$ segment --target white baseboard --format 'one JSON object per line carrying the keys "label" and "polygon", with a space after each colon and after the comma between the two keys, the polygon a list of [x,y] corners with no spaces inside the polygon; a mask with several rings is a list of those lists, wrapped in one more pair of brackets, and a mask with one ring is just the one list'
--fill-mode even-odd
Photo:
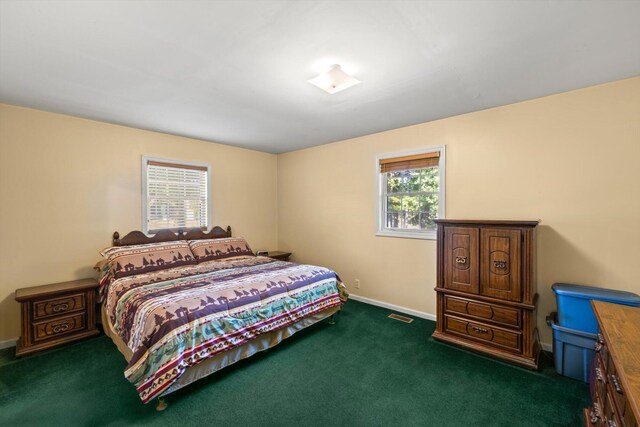
{"label": "white baseboard", "polygon": [[389,309],[413,316],[430,320],[435,321],[436,317],[435,315],[419,311],[396,305],[365,297],[359,296],[358,295],[350,294],[349,298],[354,300],[373,305]]}
{"label": "white baseboard", "polygon": [[[386,308],[406,314],[425,319],[436,321],[436,316],[432,314],[419,311],[396,305],[365,297],[360,296],[352,294],[350,294],[349,298],[354,300],[373,305],[381,307]],[[541,342],[541,347],[544,351],[549,352],[553,351],[552,344],[548,343]]]}
{"label": "white baseboard", "polygon": [[16,341],[19,339],[17,337],[8,340],[0,341],[0,350],[8,348],[13,347],[16,345]]}

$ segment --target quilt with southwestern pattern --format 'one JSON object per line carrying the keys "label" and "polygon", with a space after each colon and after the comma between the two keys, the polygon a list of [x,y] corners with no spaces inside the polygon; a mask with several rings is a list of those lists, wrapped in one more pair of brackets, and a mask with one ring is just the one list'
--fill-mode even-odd
{"label": "quilt with southwestern pattern", "polygon": [[125,371],[126,378],[134,384],[143,402],[147,402],[169,388],[189,366],[246,342],[264,333],[290,325],[310,315],[342,304],[346,299],[346,291],[337,274],[326,268],[278,261],[265,257],[242,256],[234,258],[178,267],[109,280],[101,287],[101,297],[114,330],[132,351],[133,355]]}

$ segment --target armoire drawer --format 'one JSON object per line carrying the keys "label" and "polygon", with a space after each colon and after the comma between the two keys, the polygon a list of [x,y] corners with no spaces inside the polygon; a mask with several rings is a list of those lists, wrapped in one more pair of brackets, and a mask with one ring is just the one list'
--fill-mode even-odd
{"label": "armoire drawer", "polygon": [[469,320],[464,318],[445,315],[444,320],[446,332],[475,340],[491,346],[515,352],[521,352],[521,333],[517,331],[512,331]]}
{"label": "armoire drawer", "polygon": [[451,314],[462,315],[475,318],[482,321],[489,321],[493,323],[519,328],[521,324],[522,313],[520,308],[509,307],[463,298],[445,295],[445,312]]}

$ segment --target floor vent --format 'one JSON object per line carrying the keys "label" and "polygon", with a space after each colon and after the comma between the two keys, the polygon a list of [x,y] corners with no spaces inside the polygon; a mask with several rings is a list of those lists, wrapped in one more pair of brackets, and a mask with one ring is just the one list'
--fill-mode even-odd
{"label": "floor vent", "polygon": [[401,321],[405,323],[411,323],[415,320],[414,319],[400,315],[393,313],[387,317],[396,320]]}

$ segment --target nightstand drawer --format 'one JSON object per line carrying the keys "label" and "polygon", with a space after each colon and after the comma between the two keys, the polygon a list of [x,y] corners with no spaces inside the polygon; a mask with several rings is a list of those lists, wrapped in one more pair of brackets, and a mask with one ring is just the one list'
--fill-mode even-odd
{"label": "nightstand drawer", "polygon": [[58,318],[51,320],[39,322],[33,324],[34,340],[39,341],[82,330],[86,328],[85,317],[85,313],[79,313],[66,317]]}
{"label": "nightstand drawer", "polygon": [[74,311],[84,310],[86,306],[84,293],[80,293],[71,295],[43,300],[33,302],[33,307],[34,319],[40,319],[42,318]]}

